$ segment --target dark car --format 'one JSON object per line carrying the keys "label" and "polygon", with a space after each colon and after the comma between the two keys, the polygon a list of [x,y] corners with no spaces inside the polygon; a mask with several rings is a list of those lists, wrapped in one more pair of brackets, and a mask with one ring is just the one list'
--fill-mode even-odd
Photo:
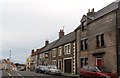
{"label": "dark car", "polygon": [[48,64],[47,69],[46,73],[48,74],[55,75],[61,75],[62,71],[61,73],[61,70],[58,69],[57,66],[53,65],[49,65]]}
{"label": "dark car", "polygon": [[80,71],[80,76],[78,77],[83,78],[117,78],[117,75],[116,75],[112,73],[105,67],[91,66],[84,66]]}
{"label": "dark car", "polygon": [[45,66],[38,66],[35,70],[36,73],[45,73],[47,69],[47,67]]}

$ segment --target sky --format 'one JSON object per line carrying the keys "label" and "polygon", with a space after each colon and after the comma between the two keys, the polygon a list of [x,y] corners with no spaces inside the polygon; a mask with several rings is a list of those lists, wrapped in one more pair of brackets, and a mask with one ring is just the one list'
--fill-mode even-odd
{"label": "sky", "polygon": [[26,62],[26,58],[30,55],[32,49],[36,49],[40,48],[45,45],[45,41],[48,40],[51,42],[57,39],[58,39],[58,34],[59,30],[64,28],[64,29],[65,34],[67,34],[73,31],[74,31],[74,29],[80,25],[80,21],[83,15],[87,13],[89,8],[90,9],[94,8],[96,12],[97,11],[101,9],[116,0],[0,0],[0,49],[0,59],[7,58],[9,58],[10,50],[11,52],[11,60],[14,62],[24,63]]}

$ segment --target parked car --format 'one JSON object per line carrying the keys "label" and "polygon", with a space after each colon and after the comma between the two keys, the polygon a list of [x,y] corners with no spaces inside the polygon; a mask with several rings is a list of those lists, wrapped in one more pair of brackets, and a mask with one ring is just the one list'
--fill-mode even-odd
{"label": "parked car", "polygon": [[61,75],[62,71],[61,73],[61,70],[57,69],[57,66],[53,65],[49,65],[48,64],[46,73],[49,74],[50,74],[54,75],[52,74],[57,75]]}
{"label": "parked car", "polygon": [[35,70],[36,73],[45,73],[47,69],[47,67],[45,66],[38,66]]}
{"label": "parked car", "polygon": [[80,76],[78,77],[83,78],[117,78],[117,75],[116,75],[112,73],[105,67],[91,66],[84,66],[80,71]]}

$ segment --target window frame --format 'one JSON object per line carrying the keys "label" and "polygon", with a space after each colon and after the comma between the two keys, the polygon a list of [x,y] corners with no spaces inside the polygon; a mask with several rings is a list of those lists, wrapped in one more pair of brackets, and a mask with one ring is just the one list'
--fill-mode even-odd
{"label": "window frame", "polygon": [[56,52],[56,48],[54,49],[52,49],[52,57],[56,57],[57,53]]}
{"label": "window frame", "polygon": [[60,47],[62,46],[58,47],[58,56],[61,56],[62,54],[62,47]]}
{"label": "window frame", "polygon": [[104,33],[97,35],[96,38],[96,47],[104,47],[105,46],[105,42]]}
{"label": "window frame", "polygon": [[81,39],[80,44],[80,49],[81,51],[89,49],[88,48],[88,38],[84,39]]}
{"label": "window frame", "polygon": [[70,43],[65,45],[64,46],[64,55],[72,54],[71,53],[71,44]]}

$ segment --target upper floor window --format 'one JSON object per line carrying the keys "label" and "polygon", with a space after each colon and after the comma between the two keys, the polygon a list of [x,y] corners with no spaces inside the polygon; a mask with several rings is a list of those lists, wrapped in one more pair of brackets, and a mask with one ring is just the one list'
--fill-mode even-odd
{"label": "upper floor window", "polygon": [[52,52],[52,57],[56,57],[56,49],[53,49]]}
{"label": "upper floor window", "polygon": [[64,54],[67,55],[65,54],[70,54],[71,52],[70,46],[71,48],[70,44],[66,44],[64,47]]}
{"label": "upper floor window", "polygon": [[48,58],[49,57],[49,53],[47,52],[45,52],[45,58]]}
{"label": "upper floor window", "polygon": [[88,49],[88,39],[83,39],[85,40],[81,40],[80,45],[81,43],[81,50],[84,50]]}
{"label": "upper floor window", "polygon": [[82,31],[86,29],[87,21],[82,21],[84,22],[81,22],[82,27]]}
{"label": "upper floor window", "polygon": [[58,49],[58,56],[61,56],[62,54],[62,49],[61,45]]}
{"label": "upper floor window", "polygon": [[105,46],[104,39],[104,34],[99,34],[101,35],[97,35],[96,38],[97,43],[97,47],[100,47]]}

